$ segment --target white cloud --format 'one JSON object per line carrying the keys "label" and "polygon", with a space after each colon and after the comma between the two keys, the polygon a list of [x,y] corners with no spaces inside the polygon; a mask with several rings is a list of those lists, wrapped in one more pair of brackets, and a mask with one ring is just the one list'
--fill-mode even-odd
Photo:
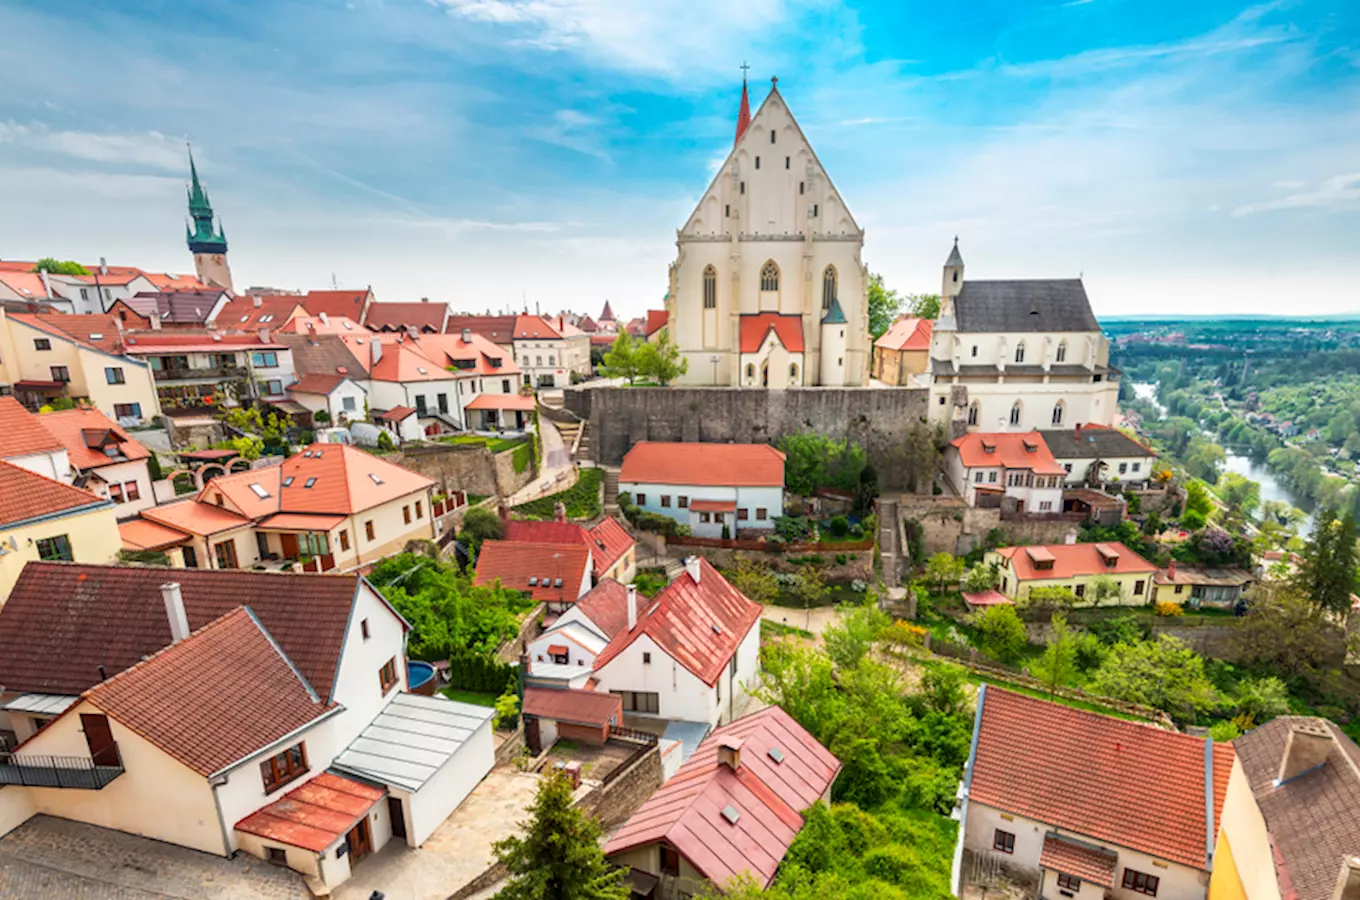
{"label": "white cloud", "polygon": [[172,171],[182,171],[186,165],[184,147],[181,143],[155,131],[139,133],[102,133],[51,129],[43,123],[24,124],[0,121],[0,142],[94,162],[137,165]]}
{"label": "white cloud", "polygon": [[[1360,208],[1360,172],[1332,176],[1324,180],[1313,190],[1292,194],[1280,199],[1239,206],[1233,212],[1233,216],[1242,216],[1287,209],[1313,209],[1338,210],[1355,206]],[[1278,187],[1299,187],[1304,184],[1300,182],[1279,182]]]}

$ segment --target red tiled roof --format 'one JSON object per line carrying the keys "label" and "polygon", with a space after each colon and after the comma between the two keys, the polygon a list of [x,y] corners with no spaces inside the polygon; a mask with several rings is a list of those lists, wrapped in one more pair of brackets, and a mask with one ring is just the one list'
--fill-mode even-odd
{"label": "red tiled roof", "polygon": [[723,486],[784,486],[784,454],[772,446],[759,444],[678,443],[640,441],[624,456],[619,479],[623,483]]}
{"label": "red tiled roof", "polygon": [[61,513],[71,513],[110,506],[111,502],[89,492],[0,460],[0,525],[13,526],[31,519]]}
{"label": "red tiled roof", "polygon": [[615,321],[615,318],[608,300],[606,300],[603,307],[599,320],[601,322],[611,322]]}
{"label": "red tiled roof", "polygon": [[650,338],[654,334],[667,326],[669,322],[669,312],[664,309],[660,310],[648,310],[646,314],[646,323],[645,330],[646,336]]}
{"label": "red tiled roof", "polygon": [[1044,839],[1040,862],[1040,867],[1078,878],[1083,881],[1108,888],[1112,887],[1117,860],[1117,855],[1111,851],[1070,841],[1053,834],[1046,834]]}
{"label": "red tiled roof", "polygon": [[[970,800],[1076,834],[1108,842],[1200,869],[1206,867],[1206,834],[1212,847],[1212,832],[1205,824],[1205,740],[1193,736],[1096,714],[986,686],[977,701],[982,707],[970,788]],[[1217,823],[1235,753],[1229,744],[1213,745],[1214,816]]]}
{"label": "red tiled roof", "polygon": [[962,592],[961,595],[965,602],[970,606],[1014,605],[1014,600],[995,590],[976,592]]}
{"label": "red tiled roof", "polygon": [[448,308],[446,303],[424,301],[422,302],[374,302],[370,304],[363,325],[372,330],[397,330],[409,327],[436,332],[443,330]]}
{"label": "red tiled roof", "polygon": [[591,726],[603,726],[608,723],[622,724],[621,696],[585,690],[526,687],[524,694],[522,713],[526,715]]}
{"label": "red tiled roof", "polygon": [[[995,552],[1011,561],[1019,580],[1046,579],[1063,579],[1081,575],[1151,573],[1158,571],[1155,566],[1121,543],[1110,542],[1102,544],[1086,543],[1040,545],[998,548]],[[1036,569],[1029,549],[1052,555],[1054,561],[1052,569]],[[1108,567],[1100,547],[1118,554],[1117,565]]]}
{"label": "red tiled roof", "polygon": [[190,499],[169,503],[143,510],[143,518],[186,533],[201,536],[212,535],[249,525],[249,519],[230,510],[208,503]]}
{"label": "red tiled roof", "polygon": [[611,517],[607,517],[587,532],[590,539],[594,544],[593,553],[595,571],[598,576],[605,572],[636,544],[635,540],[617,520]]}
{"label": "red tiled roof", "polygon": [[699,500],[690,500],[689,508],[699,512],[734,512],[736,508],[735,501]]}
{"label": "red tiled roof", "polygon": [[586,544],[586,530],[578,524],[565,522],[528,520],[511,520],[505,524],[504,541],[563,544]]}
{"label": "red tiled roof", "polygon": [[59,451],[65,446],[50,430],[44,427],[39,418],[11,396],[2,396],[0,400],[0,455],[7,458]]}
{"label": "red tiled roof", "polygon": [[[280,510],[281,476],[282,466],[273,465],[214,477],[200,490],[195,499],[199,505],[214,507],[222,505],[217,502],[219,494],[236,508],[228,511],[237,512],[253,520]],[[165,507],[154,507],[149,512],[157,512]],[[263,497],[257,492],[256,487],[265,493]]]}
{"label": "red tiled roof", "polygon": [[742,640],[760,618],[761,606],[743,595],[703,558],[699,558],[700,578],[697,584],[687,570],[660,592],[649,607],[640,614],[637,628],[617,634],[596,658],[594,668],[599,671],[642,634],[646,634],[655,644],[707,684],[713,684],[736,652]]}
{"label": "red tiled roof", "polygon": [[930,319],[915,317],[903,317],[894,322],[890,329],[874,342],[874,346],[889,350],[908,351],[930,349],[934,322]]}
{"label": "red tiled roof", "polygon": [[482,393],[465,405],[465,409],[484,410],[532,411],[536,405],[535,397],[516,394],[504,394]]}
{"label": "red tiled roof", "polygon": [[[151,456],[150,452],[97,409],[85,407],[42,414],[38,422],[55,435],[66,449],[70,463],[82,470],[94,469],[127,461],[143,460]],[[98,439],[116,445],[124,459],[112,458],[98,448],[89,446],[90,440],[95,438],[94,432],[102,433]]]}
{"label": "red tiled roof", "polygon": [[384,421],[393,422],[399,422],[418,411],[414,407],[398,406],[390,409],[379,415],[378,418]]}
{"label": "red tiled roof", "polygon": [[1040,433],[1033,431],[1028,433],[985,433],[977,432],[964,435],[951,441],[951,446],[957,449],[963,465],[967,468],[999,468],[1032,470],[1035,474],[1048,475],[1065,475],[1065,470],[1056,461]]}
{"label": "red tiled roof", "polygon": [[741,353],[757,353],[770,331],[774,331],[779,342],[790,352],[803,353],[805,348],[801,315],[768,312],[756,314],[740,315],[740,337],[739,341]]}
{"label": "red tiled roof", "polygon": [[518,316],[512,315],[450,315],[445,325],[445,333],[459,335],[464,328],[482,336],[495,344],[511,344]]}
{"label": "red tiled roof", "polygon": [[558,331],[546,318],[535,315],[521,315],[516,317],[513,335],[515,339],[560,339],[562,336]]}
{"label": "red tiled roof", "polygon": [[354,826],[387,792],[383,789],[329,772],[323,772],[277,800],[246,817],[235,825],[235,830],[320,853],[345,836]]}
{"label": "red tiled roof", "polygon": [[304,531],[327,532],[345,522],[345,516],[304,513],[292,513],[284,512],[273,514],[255,525],[260,530]]}
{"label": "red tiled roof", "polygon": [[[748,871],[767,887],[790,844],[803,825],[801,813],[827,792],[840,768],[839,762],[781,708],[770,707],[714,730],[667,783],[654,793],[604,846],[608,855],[665,840],[719,888],[735,875]],[[740,743],[740,767],[735,771],[717,760],[719,744],[734,740]],[[723,813],[730,805],[739,815],[732,824]],[[776,747],[784,759],[778,763],[768,754]]]}
{"label": "red tiled roof", "polygon": [[[627,627],[627,589],[624,585],[612,578],[603,578],[586,594],[577,601],[575,609],[586,616],[610,640]],[[651,602],[644,597],[639,597],[639,606]]]}
{"label": "red tiled roof", "polygon": [[357,322],[361,322],[363,318],[363,306],[370,293],[368,289],[361,290],[332,290],[310,291],[299,300],[309,315],[316,316],[324,313],[328,316],[345,316]]}
{"label": "red tiled roof", "polygon": [[45,333],[111,354],[121,354],[124,350],[123,340],[113,316],[106,314],[81,314],[45,313],[39,314],[15,313],[8,316],[11,321],[26,325]]}
{"label": "red tiled roof", "polygon": [[354,447],[342,444],[313,444],[283,462],[279,470],[284,483],[280,489],[279,510],[289,512],[331,513],[345,515],[359,513],[385,503],[432,487],[434,483],[431,479]]}
{"label": "red tiled roof", "polygon": [[[499,580],[504,588],[529,594],[535,601],[573,603],[577,600],[580,587],[586,579],[590,548],[580,544],[497,541],[484,541],[478,555],[475,572],[474,585],[487,585]],[[538,584],[530,587],[529,578],[538,578]],[[563,581],[560,587],[553,587],[554,580],[559,578]]]}
{"label": "red tiled roof", "polygon": [[289,392],[311,394],[327,396],[339,386],[349,376],[342,374],[310,373],[304,375],[295,383],[288,387]]}
{"label": "red tiled roof", "polygon": [[119,523],[118,528],[124,549],[132,551],[148,551],[161,550],[187,542],[190,538],[187,533],[141,518]]}
{"label": "red tiled roof", "polygon": [[190,628],[200,628],[240,605],[248,605],[322,699],[330,697],[347,627],[360,579],[352,575],[297,575],[235,570],[175,569],[48,562],[28,562],[0,612],[0,682],[8,690],[75,695],[101,681],[100,667],[111,676],[171,643],[171,636],[160,586],[169,580],[180,583]]}
{"label": "red tiled roof", "polygon": [[238,607],[185,638],[90,689],[84,699],[201,775],[212,775],[308,724],[330,708],[290,664],[249,609]]}
{"label": "red tiled roof", "polygon": [[302,297],[294,295],[259,295],[259,306],[254,305],[257,297],[242,295],[228,301],[218,313],[214,321],[215,326],[224,330],[239,331],[257,331],[261,329],[282,330],[286,323],[296,315],[305,315],[305,310],[302,305]]}
{"label": "red tiled roof", "polygon": [[127,354],[139,356],[173,353],[235,351],[244,352],[255,350],[282,350],[289,349],[287,345],[274,340],[265,341],[261,333],[236,334],[204,330],[182,330],[173,332],[163,331],[155,332],[143,331],[127,335]]}

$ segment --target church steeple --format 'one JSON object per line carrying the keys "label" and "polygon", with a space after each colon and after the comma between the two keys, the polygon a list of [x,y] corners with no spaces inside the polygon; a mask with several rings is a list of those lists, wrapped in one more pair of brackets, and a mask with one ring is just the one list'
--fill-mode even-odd
{"label": "church steeple", "polygon": [[189,214],[191,223],[186,225],[188,247],[194,253],[225,254],[228,250],[224,232],[221,228],[220,222],[214,227],[214,214],[208,196],[199,179],[190,149],[189,160],[191,172],[191,183],[187,189]]}
{"label": "church steeple", "polygon": [[750,124],[751,120],[749,97],[746,78],[746,70],[750,67],[743,63],[743,84],[735,136],[734,145],[739,141]]}

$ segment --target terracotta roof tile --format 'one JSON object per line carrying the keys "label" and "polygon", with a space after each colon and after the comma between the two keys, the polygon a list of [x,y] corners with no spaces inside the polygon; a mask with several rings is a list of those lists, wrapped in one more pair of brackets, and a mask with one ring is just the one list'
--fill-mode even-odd
{"label": "terracotta roof tile", "polygon": [[1106,888],[1112,888],[1118,857],[1114,852],[1064,839],[1054,834],[1046,834],[1044,839],[1039,866]]}
{"label": "terracotta roof tile", "polygon": [[646,314],[646,335],[650,338],[651,336],[667,326],[669,322],[669,312],[663,308],[662,310],[648,310]]}
{"label": "terracotta roof tile", "polygon": [[739,341],[741,353],[757,353],[768,335],[772,330],[781,344],[790,352],[801,353],[805,348],[802,319],[802,315],[767,312],[766,313],[740,315],[740,336]]}
{"label": "terracotta roof tile", "polygon": [[311,394],[327,396],[345,381],[349,376],[345,374],[333,373],[311,373],[301,376],[298,381],[288,387],[289,392]]}
{"label": "terracotta roof tile", "polygon": [[585,544],[587,540],[585,527],[574,523],[551,521],[525,520],[512,519],[504,524],[504,541],[523,543]]}
{"label": "terracotta roof tile", "polygon": [[11,396],[0,397],[0,455],[7,458],[59,451],[64,448],[63,442],[41,423],[38,417]]}
{"label": "terracotta roof tile", "polygon": [[358,379],[365,379],[371,357],[368,346],[352,347],[338,336],[333,334],[324,334],[312,336],[296,334],[278,334],[273,338],[291,349],[295,373],[301,377],[310,374],[332,375],[345,374]]}
{"label": "terracotta roof tile", "polygon": [[601,726],[607,723],[622,724],[622,699],[617,695],[586,690],[527,687],[524,692],[523,711],[525,715],[584,725]]}
{"label": "terracotta roof tile", "polygon": [[187,533],[141,518],[119,523],[118,528],[124,549],[134,551],[160,550],[187,542],[190,538]]}
{"label": "terracotta roof tile", "polygon": [[110,502],[88,491],[51,479],[0,459],[0,525],[12,526],[28,520],[61,512],[71,513],[111,506]]}
{"label": "terracotta roof tile", "polygon": [[354,447],[342,444],[313,444],[283,462],[279,468],[283,481],[280,492],[279,510],[289,512],[332,513],[346,515],[359,513],[396,499],[429,489],[435,484],[431,479]]}
{"label": "terracotta roof tile", "polygon": [[324,313],[329,316],[346,316],[357,322],[362,322],[365,302],[369,299],[370,290],[319,290],[309,291],[300,301],[309,314],[315,316]]}
{"label": "terracotta roof tile", "polygon": [[374,302],[370,304],[363,325],[372,330],[398,330],[409,327],[441,333],[448,310],[447,304],[442,302],[427,302]]}
{"label": "terracotta roof tile", "polygon": [[[66,449],[71,463],[81,470],[94,469],[123,462],[147,459],[151,454],[147,449],[96,408],[79,408],[42,414],[38,421],[57,437]],[[90,441],[95,438],[95,433],[103,433],[99,440],[117,448],[121,457],[111,457],[101,449],[90,446]]]}
{"label": "terracotta roof tile", "polygon": [[1065,470],[1055,460],[1039,432],[1033,431],[1028,433],[988,433],[976,432],[964,435],[951,441],[951,446],[956,449],[964,466],[968,468],[998,468],[1032,470],[1035,474],[1050,475],[1065,475]]}
{"label": "terracotta roof tile", "polygon": [[[1200,738],[1051,703],[987,686],[979,699],[982,709],[970,787],[970,800],[1077,834],[1104,841],[1204,870],[1211,830],[1205,826],[1205,741]],[[1220,811],[1233,758],[1232,746],[1217,743],[1213,748],[1215,821]]]}
{"label": "terracotta roof tile", "polygon": [[613,517],[607,517],[588,531],[590,540],[594,543],[593,556],[596,573],[601,574],[607,571],[625,554],[636,545],[636,541],[628,531]]}
{"label": "terracotta roof tile", "polygon": [[100,666],[111,676],[169,644],[171,637],[160,586],[170,580],[180,583],[190,628],[200,628],[238,606],[248,605],[321,697],[329,699],[354,598],[361,582],[353,575],[298,575],[240,571],[31,562],[26,565],[0,613],[0,682],[7,690],[76,695],[101,681]]}
{"label": "terracotta roof tile", "polygon": [[90,703],[203,776],[212,775],[314,720],[330,708],[292,666],[250,610],[238,607],[174,644],[90,689],[85,696]]}
{"label": "terracotta roof tile", "polygon": [[78,315],[57,313],[30,314],[26,313],[9,314],[8,319],[54,336],[115,355],[124,353],[124,341],[113,316],[105,314]]}
{"label": "terracotta roof tile", "polygon": [[347,834],[362,817],[386,794],[386,790],[329,772],[324,772],[235,824],[235,830],[319,853],[327,849]]}
{"label": "terracotta roof tile", "polygon": [[643,634],[707,684],[712,685],[723,671],[747,634],[760,618],[761,606],[747,598],[722,577],[706,560],[699,558],[700,577],[697,583],[687,571],[665,587],[642,613],[634,630],[617,633],[595,660],[594,669],[600,670]]}
{"label": "terracotta roof tile", "polygon": [[934,320],[917,317],[903,317],[894,322],[890,329],[874,342],[874,346],[888,350],[907,351],[930,349]]}
{"label": "terracotta roof tile", "polygon": [[455,315],[448,318],[444,331],[449,334],[461,334],[462,329],[467,329],[486,338],[496,344],[508,344],[512,342],[517,319],[515,315]]}
{"label": "terracotta roof tile", "polygon": [[[576,602],[576,610],[582,613],[601,631],[608,640],[627,628],[627,587],[612,578],[604,578]],[[639,597],[639,606],[651,602],[644,597]]]}
{"label": "terracotta roof tile", "polygon": [[529,339],[561,339],[562,335],[558,331],[545,317],[534,315],[521,315],[516,317],[513,335],[514,339],[520,340]]}
{"label": "terracotta roof tile", "polygon": [[[1120,542],[1108,542],[1103,544],[1087,543],[1039,545],[999,548],[995,552],[1011,561],[1020,580],[1046,579],[1063,579],[1081,575],[1146,573],[1156,573],[1157,567]],[[1046,553],[1054,558],[1053,567],[1048,569],[1036,569],[1030,550],[1041,556]],[[1117,554],[1116,565],[1110,567],[1101,551],[1102,546],[1109,553]]]}
{"label": "terracotta roof tile", "polygon": [[533,411],[536,407],[536,397],[516,394],[503,394],[483,393],[478,395],[465,405],[465,409],[480,410]]}
{"label": "terracotta roof tile", "polygon": [[622,483],[655,483],[679,485],[731,486],[784,486],[784,454],[772,446],[761,444],[679,443],[642,441],[635,444],[624,457],[619,478]]}
{"label": "terracotta roof tile", "polygon": [[142,517],[162,525],[190,534],[208,536],[248,525],[251,520],[226,508],[220,508],[213,504],[189,499],[161,505],[143,510]]}
{"label": "terracotta roof tile", "polygon": [[[474,585],[488,585],[498,580],[504,588],[525,593],[540,602],[575,603],[580,587],[586,580],[590,549],[582,544],[485,541],[478,554]],[[531,587],[530,578],[536,579],[539,583]],[[554,586],[557,579],[562,579],[561,587]]]}
{"label": "terracotta roof tile", "polygon": [[279,295],[262,295],[258,297],[259,305],[255,305],[256,297],[243,295],[230,300],[222,307],[214,321],[215,327],[230,331],[257,331],[261,329],[281,330],[292,317],[305,314],[301,296]]}

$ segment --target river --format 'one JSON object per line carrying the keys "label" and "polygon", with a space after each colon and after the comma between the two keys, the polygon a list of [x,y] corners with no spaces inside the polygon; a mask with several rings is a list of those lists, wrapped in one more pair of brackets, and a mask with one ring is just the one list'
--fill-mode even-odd
{"label": "river", "polygon": [[[1296,496],[1273,475],[1264,464],[1225,449],[1226,458],[1224,469],[1244,476],[1261,485],[1261,501],[1275,500],[1295,506],[1306,513],[1306,519],[1299,525],[1298,534],[1305,535],[1311,532],[1313,525],[1313,504],[1311,500]],[[1152,404],[1165,416],[1166,409],[1156,396],[1156,383],[1134,383],[1133,387],[1136,397]],[[1205,430],[1205,435],[1217,442],[1216,437]]]}

